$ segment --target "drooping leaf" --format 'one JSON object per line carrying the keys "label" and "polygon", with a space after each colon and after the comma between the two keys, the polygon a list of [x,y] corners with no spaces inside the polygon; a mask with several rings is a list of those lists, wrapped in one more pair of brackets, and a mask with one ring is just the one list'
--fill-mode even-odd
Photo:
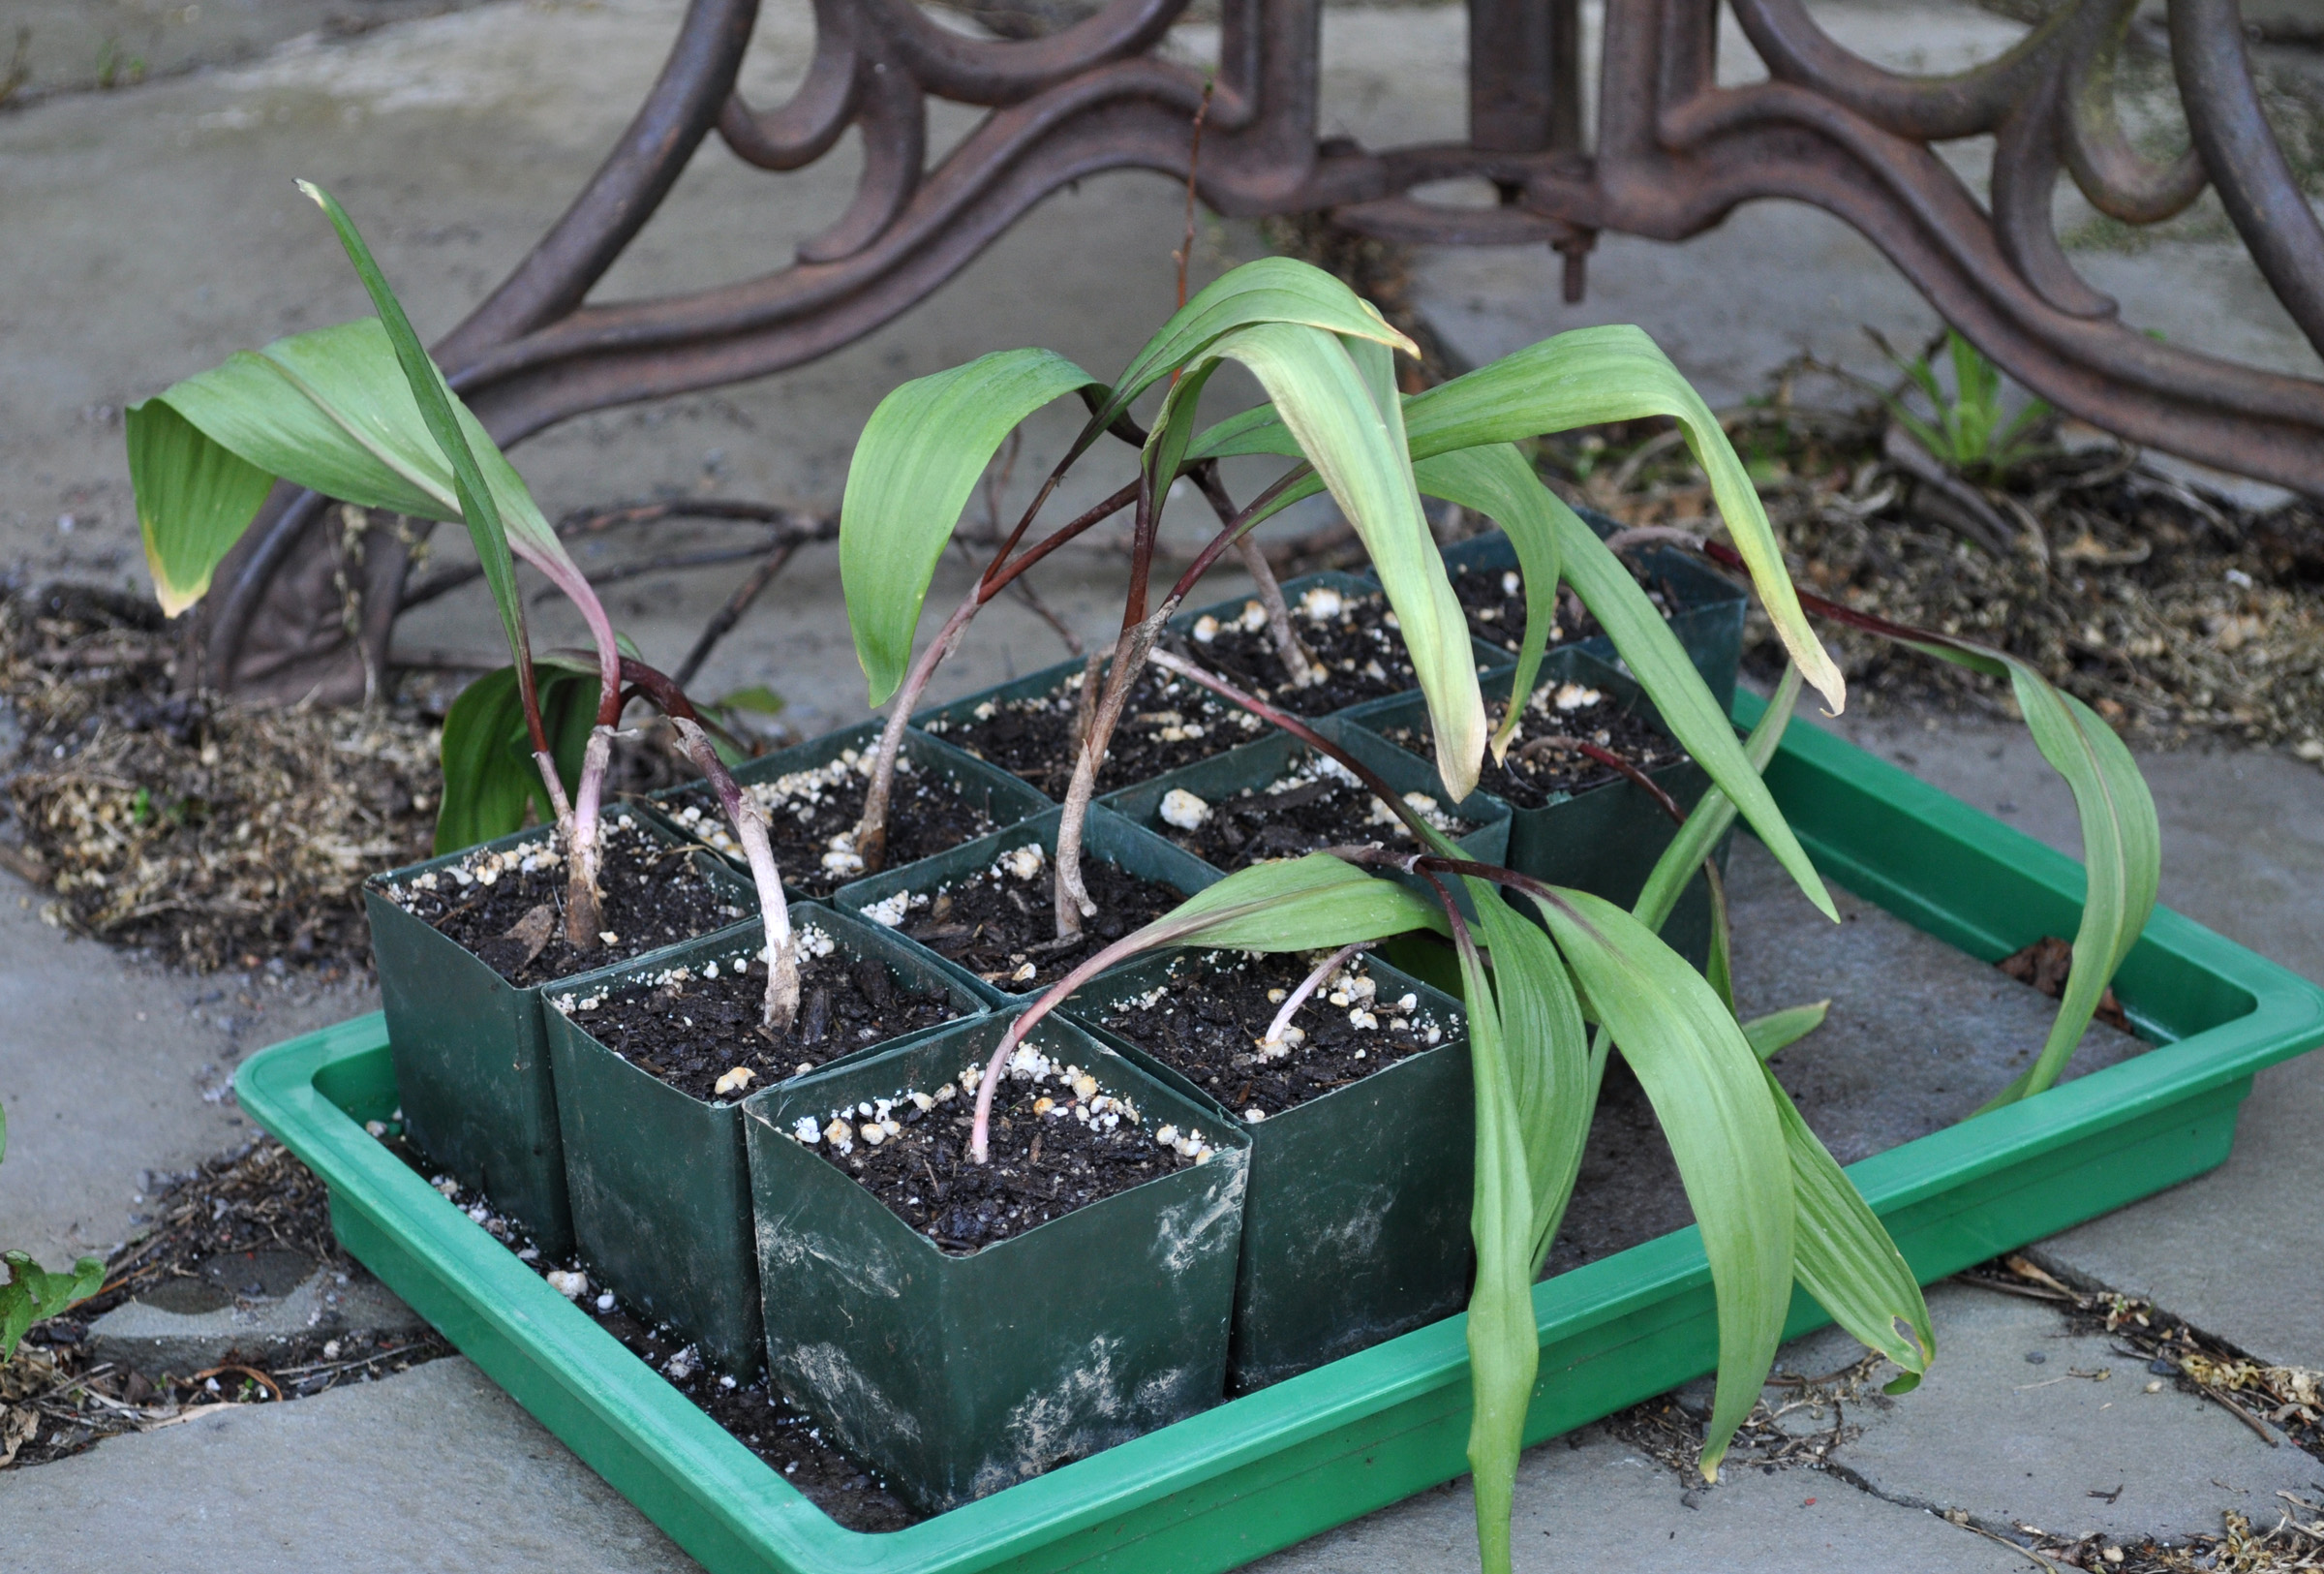
{"label": "drooping leaf", "polygon": [[[1560,515],[1573,516],[1573,510],[1544,484],[1520,453],[1510,445],[1493,445],[1422,461],[1415,467],[1416,480],[1423,494],[1442,497],[1488,516],[1503,528],[1517,556],[1527,616],[1504,715],[1489,743],[1497,759],[1501,758],[1521,725],[1556,616],[1557,592],[1562,571]],[[1456,488],[1463,496],[1457,499],[1448,494]]]}
{"label": "drooping leaf", "polygon": [[[1467,1450],[1472,1471],[1481,1565],[1484,1574],[1510,1574],[1514,1480],[1522,1443],[1523,1425],[1539,1366],[1539,1332],[1533,1313],[1530,1263],[1534,1224],[1534,1192],[1492,979],[1463,929],[1455,938],[1467,1015],[1476,1122],[1475,1165],[1471,1231],[1479,1261],[1467,1308],[1466,1336],[1472,1373],[1472,1424]],[[1500,902],[1489,890],[1478,906]]]}
{"label": "drooping leaf", "polygon": [[1796,1211],[1794,1272],[1797,1281],[1852,1338],[1881,1352],[1903,1371],[1886,1390],[1897,1394],[1915,1386],[1936,1354],[1933,1326],[1920,1286],[1883,1225],[1802,1117],[1774,1075],[1761,1068],[1785,1136]]}
{"label": "drooping leaf", "polygon": [[1398,882],[1368,874],[1328,853],[1314,852],[1300,858],[1261,862],[1231,873],[1133,935],[1139,951],[1185,943],[1271,952],[1335,947],[1425,928],[1446,933],[1446,920],[1437,906]]}
{"label": "drooping leaf", "polygon": [[1826,1020],[1831,1003],[1827,1000],[1771,1012],[1740,1023],[1740,1027],[1754,1053],[1763,1062],[1817,1030]]}
{"label": "drooping leaf", "polygon": [[1718,1381],[1701,1462],[1705,1477],[1713,1477],[1733,1433],[1756,1402],[1781,1339],[1793,1272],[1795,1205],[1788,1152],[1762,1069],[1733,1018],[1698,973],[1627,911],[1595,896],[1560,888],[1556,900],[1536,903],[1589,1002],[1641,1084],[1666,1134],[1700,1229],[1716,1294],[1720,1339]]}
{"label": "drooping leaf", "polygon": [[881,705],[895,693],[910,664],[914,634],[936,564],[980,478],[1009,433],[1033,412],[1064,395],[1100,384],[1070,361],[1043,349],[997,352],[898,386],[879,403],[859,438],[843,493],[840,540],[841,581],[860,664],[870,682],[870,705]]}
{"label": "drooping leaf", "polygon": [[[1695,874],[1737,818],[1733,800],[1716,787],[1707,788],[1658,859],[1632,909],[1634,916],[1658,933]],[[1754,776],[1762,774],[1772,758],[1792,715],[1802,683],[1796,667],[1788,667],[1744,746],[1744,756]]]}
{"label": "drooping leaf", "polygon": [[[532,810],[544,822],[554,817],[532,749],[528,725],[514,667],[503,667],[478,677],[460,693],[447,712],[441,745],[442,791],[433,851],[441,855],[521,829]],[[546,735],[569,799],[577,789],[583,755],[597,711],[598,678],[595,667],[547,658],[535,663],[535,679]]]}
{"label": "drooping leaf", "polygon": [[[1714,499],[1783,644],[1836,713],[1845,703],[1845,680],[1813,635],[1748,473],[1713,414],[1652,340],[1635,325],[1610,325],[1563,332],[1405,400],[1405,420],[1413,460],[1610,421],[1664,415],[1678,420],[1691,453],[1709,478]],[[1288,452],[1270,412],[1244,412],[1198,435],[1189,451],[1193,458]],[[1313,487],[1292,487],[1275,501],[1276,510],[1313,492]]]}
{"label": "drooping leaf", "polygon": [[1415,464],[1419,484],[1432,495],[1485,512],[1527,483],[1547,502],[1531,516],[1554,536],[1561,574],[1601,624],[1670,732],[1732,802],[1738,804],[1762,842],[1821,911],[1837,916],[1819,875],[1734,736],[1733,727],[1663,616],[1619,559],[1571,509],[1555,500],[1514,449],[1503,443],[1485,448],[1452,451]]}
{"label": "drooping leaf", "polygon": [[1233,268],[1190,298],[1132,358],[1092,418],[1091,431],[1101,430],[1153,384],[1188,366],[1227,333],[1260,324],[1305,325],[1345,338],[1371,340],[1417,356],[1420,350],[1337,278],[1306,262],[1270,256]]}
{"label": "drooping leaf", "polygon": [[1890,622],[1811,595],[1805,602],[1815,612],[1987,676],[2007,678],[2035,746],[2073,792],[2083,836],[2086,895],[2067,982],[2043,1048],[2033,1065],[1984,1106],[1988,1110],[2044,1091],[2053,1084],[2078,1045],[2110,980],[2139,938],[2154,910],[2159,878],[2160,834],[2152,796],[2127,749],[2102,719],[2082,702],[2054,689],[2033,665],[2008,653],[1956,636]]}
{"label": "drooping leaf", "polygon": [[1304,324],[1264,323],[1236,329],[1217,338],[1188,369],[1189,378],[1221,358],[1239,361],[1262,383],[1299,452],[1306,458],[1366,547],[1393,612],[1431,717],[1439,777],[1455,803],[1475,790],[1485,741],[1483,710],[1466,621],[1426,523],[1405,450],[1389,350],[1369,340],[1341,338]]}
{"label": "drooping leaf", "polygon": [[274,478],[210,440],[161,398],[131,405],[125,417],[128,459],[149,570],[165,615],[174,617],[206,595],[215,567],[245,531],[272,486]]}

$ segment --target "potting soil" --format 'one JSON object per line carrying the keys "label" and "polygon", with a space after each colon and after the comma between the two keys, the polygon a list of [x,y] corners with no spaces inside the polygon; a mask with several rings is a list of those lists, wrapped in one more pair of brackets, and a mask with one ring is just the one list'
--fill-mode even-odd
{"label": "potting soil", "polygon": [[[679,967],[624,990],[583,998],[556,997],[550,1002],[614,1053],[681,1092],[701,1100],[741,1099],[759,1087],[810,1070],[839,1057],[913,1031],[950,1020],[957,1014],[941,992],[917,990],[896,978],[877,959],[853,959],[809,923],[801,927],[801,1000],[797,1016],[786,1031],[769,1028],[763,1019],[767,966],[755,957],[743,969],[712,963],[697,969]],[[719,1084],[739,1070],[750,1073],[720,1091]]]}
{"label": "potting soil", "polygon": [[[1683,751],[1636,711],[1622,707],[1605,693],[1580,684],[1548,684],[1536,690],[1528,705],[1528,716],[1503,761],[1484,756],[1478,787],[1522,810],[1543,807],[1559,795],[1576,793],[1617,779],[1621,774],[1561,739],[1591,742],[1649,773],[1686,757]],[[1432,728],[1425,723],[1383,729],[1388,740],[1424,758],[1433,758]],[[1497,724],[1500,706],[1488,705],[1488,718]]]}
{"label": "potting soil", "polygon": [[966,1254],[1177,1169],[1210,1160],[1211,1147],[1199,1128],[1148,1125],[1133,1097],[1116,1096],[1077,1065],[1059,1064],[1028,1045],[1020,1045],[1005,1070],[991,1112],[988,1164],[969,1157],[976,1083],[984,1066],[964,1065],[957,1082],[828,1112],[821,1125],[804,1116],[792,1135],[872,1191],[892,1213],[949,1253]]}
{"label": "potting soil", "polygon": [[1431,1022],[1420,1013],[1416,995],[1383,999],[1361,960],[1340,969],[1300,1006],[1278,1048],[1262,1043],[1282,1003],[1323,958],[1299,955],[1215,951],[1183,958],[1165,984],[1092,1016],[1101,1026],[1146,1050],[1252,1125],[1353,1083],[1442,1041],[1452,1024]]}
{"label": "potting soil", "polygon": [[[770,848],[787,889],[819,898],[868,872],[854,845],[871,774],[872,752],[849,750],[821,766],[746,785],[744,790],[768,813]],[[997,828],[991,815],[962,796],[956,785],[938,773],[921,768],[905,754],[899,757],[892,785],[883,867],[891,868],[939,853]],[[686,830],[720,851],[739,858],[743,853],[713,789],[702,781],[663,800],[667,812]]]}
{"label": "potting soil", "polygon": [[[1373,842],[1392,844],[1410,841],[1410,832],[1396,815],[1334,762],[1316,759],[1265,786],[1209,803],[1181,787],[1162,799],[1156,831],[1217,868],[1232,871],[1264,860],[1299,856],[1328,847]],[[1404,801],[1455,841],[1475,827],[1444,810],[1437,799],[1423,792],[1406,793]]]}
{"label": "potting soil", "polygon": [[[1213,756],[1260,736],[1265,727],[1258,718],[1215,699],[1191,683],[1148,666],[1138,675],[1097,775],[1096,791],[1106,793]],[[926,730],[1015,775],[1062,802],[1077,765],[1075,739],[1084,675],[1076,672],[1059,688],[1045,694],[980,704],[966,722],[931,721]]]}
{"label": "potting soil", "polygon": [[1314,586],[1289,607],[1291,627],[1320,667],[1321,680],[1302,688],[1293,684],[1263,619],[1246,613],[1231,623],[1208,617],[1197,621],[1190,633],[1194,661],[1256,695],[1299,716],[1317,716],[1416,688],[1417,678],[1396,621],[1381,594],[1348,594],[1328,586]]}
{"label": "potting soil", "polygon": [[630,815],[616,811],[601,821],[600,891],[604,942],[588,950],[575,949],[564,937],[566,862],[552,838],[499,851],[478,849],[455,866],[380,887],[390,900],[458,943],[514,985],[526,987],[620,962],[712,931],[747,915],[693,866],[693,849],[660,843]]}
{"label": "potting soil", "polygon": [[891,914],[877,907],[865,909],[866,916],[899,927],[909,937],[991,982],[1018,993],[1036,991],[1061,977],[1086,956],[1178,906],[1185,896],[1169,886],[1141,879],[1086,852],[1081,869],[1086,891],[1099,910],[1075,940],[1060,944],[1055,934],[1053,903],[1054,870],[1036,843],[1002,855],[994,865],[938,891],[890,899],[899,905]]}

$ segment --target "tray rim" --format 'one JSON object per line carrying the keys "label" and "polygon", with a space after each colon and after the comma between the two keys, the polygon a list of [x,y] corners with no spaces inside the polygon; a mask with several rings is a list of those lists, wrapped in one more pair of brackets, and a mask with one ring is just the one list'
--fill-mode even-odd
{"label": "tray rim", "polygon": [[[376,1012],[260,1051],[236,1071],[235,1090],[248,1113],[327,1181],[335,1215],[344,1207],[431,1270],[431,1283],[408,1288],[471,1330],[464,1350],[486,1332],[528,1369],[512,1375],[485,1368],[526,1405],[601,1474],[628,1473],[622,1452],[651,1466],[662,1484],[654,1494],[623,1492],[690,1553],[715,1557],[704,1535],[789,1574],[963,1574],[1006,1562],[1436,1392],[1466,1407],[1465,1313],[1453,1316],[898,1532],[858,1532],[836,1524],[378,1143],[316,1085],[325,1072],[387,1053],[383,1018]],[[2125,972],[2129,977],[2143,956],[2173,959],[2241,992],[2248,1007],[2182,1036],[2133,1011],[2143,1031],[2161,1041],[2148,1053],[1849,1166],[1849,1173],[1879,1214],[1889,1216],[2076,1141],[2212,1092],[2324,1042],[2324,989],[2159,906]],[[2084,880],[2079,863],[1813,725],[1789,728],[1775,769],[1803,769],[2000,864],[2055,898],[2079,904]],[[1692,1225],[1535,1286],[1536,1326],[1545,1348],[1709,1283],[1697,1230]],[[1870,901],[1890,905],[1862,883],[1887,884],[1942,912],[1942,907],[1794,823],[1819,867]],[[603,1429],[600,1436],[571,1436],[542,1410],[560,1394]],[[1737,721],[1754,721],[1761,703],[1745,692],[1735,699]]]}

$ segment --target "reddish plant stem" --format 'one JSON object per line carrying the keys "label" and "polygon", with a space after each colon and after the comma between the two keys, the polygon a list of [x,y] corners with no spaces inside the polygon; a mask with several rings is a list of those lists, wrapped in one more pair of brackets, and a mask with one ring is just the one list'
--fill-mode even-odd
{"label": "reddish plant stem", "polygon": [[796,1015],[801,988],[796,942],[780,876],[771,849],[765,811],[740,787],[714,746],[694,706],[674,680],[639,661],[621,658],[621,676],[671,719],[685,754],[708,779],[745,852],[760,902],[767,940],[768,981],[762,1019],[767,1027],[787,1032]]}
{"label": "reddish plant stem", "polygon": [[[853,849],[864,860],[865,874],[876,872],[883,864],[887,818],[896,766],[906,728],[938,666],[956,650],[976,613],[1026,569],[1128,505],[1136,496],[1135,483],[1123,488],[1055,532],[1003,568],[997,558],[912,666],[895,697],[876,751],[863,813],[854,833]],[[1023,534],[1030,513],[1003,546],[1004,553]]]}

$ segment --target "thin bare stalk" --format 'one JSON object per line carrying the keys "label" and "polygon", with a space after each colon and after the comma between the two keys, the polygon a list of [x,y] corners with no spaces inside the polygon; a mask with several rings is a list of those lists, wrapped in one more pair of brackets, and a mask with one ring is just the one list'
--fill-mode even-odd
{"label": "thin bare stalk", "polygon": [[878,744],[861,816],[853,837],[853,851],[862,859],[865,874],[876,873],[883,865],[888,814],[896,766],[910,718],[935,670],[957,648],[986,598],[981,581],[956,608],[911,668],[896,695]]}
{"label": "thin bare stalk", "polygon": [[799,1007],[801,989],[796,938],[787,914],[787,905],[769,840],[765,810],[742,791],[701,725],[689,716],[672,714],[671,721],[687,755],[710,781],[748,858],[760,903],[767,941],[768,974],[762,1020],[766,1027],[779,1033],[789,1031]]}
{"label": "thin bare stalk", "polygon": [[1263,1055],[1274,1050],[1288,1050],[1284,1034],[1291,1030],[1292,1020],[1298,1011],[1326,981],[1370,942],[1357,941],[1340,948],[1307,975],[1286,998],[1258,1046]]}
{"label": "thin bare stalk", "polygon": [[[913,666],[894,697],[867,788],[864,813],[856,827],[854,851],[865,860],[865,873],[876,872],[883,858],[887,818],[895,770],[904,731],[936,669],[957,648],[975,614],[1032,565],[1136,500],[1137,488],[1132,482],[1003,566],[998,556]],[[1004,545],[1003,552],[1012,547],[1029,522],[1029,514]],[[1054,475],[1041,495],[1056,480]]]}
{"label": "thin bare stalk", "polygon": [[1055,852],[1055,914],[1059,941],[1080,934],[1084,918],[1097,913],[1095,903],[1088,897],[1080,868],[1084,833],[1098,770],[1136,680],[1177,603],[1168,600],[1128,633],[1116,649],[1104,694],[1091,721],[1088,735],[1082,740],[1059,822]]}
{"label": "thin bare stalk", "polygon": [[[584,953],[602,946],[603,922],[599,880],[602,856],[599,817],[604,778],[609,765],[613,727],[601,721],[592,731],[584,751],[583,764],[566,834],[568,870],[566,925],[567,943]],[[618,695],[612,700],[618,710]]]}
{"label": "thin bare stalk", "polygon": [[1086,657],[1072,732],[1076,748],[1086,745],[1093,725],[1098,699],[1103,688],[1103,676],[1110,650],[1091,651]]}
{"label": "thin bare stalk", "polygon": [[[1260,602],[1267,614],[1270,639],[1294,685],[1304,689],[1323,679],[1324,675],[1293,629],[1281,587],[1265,556],[1249,530],[1240,530],[1233,539],[1232,547],[1254,582]],[[1239,513],[1218,476],[1215,463],[1205,463],[1189,471],[1224,528],[1238,525]]]}

